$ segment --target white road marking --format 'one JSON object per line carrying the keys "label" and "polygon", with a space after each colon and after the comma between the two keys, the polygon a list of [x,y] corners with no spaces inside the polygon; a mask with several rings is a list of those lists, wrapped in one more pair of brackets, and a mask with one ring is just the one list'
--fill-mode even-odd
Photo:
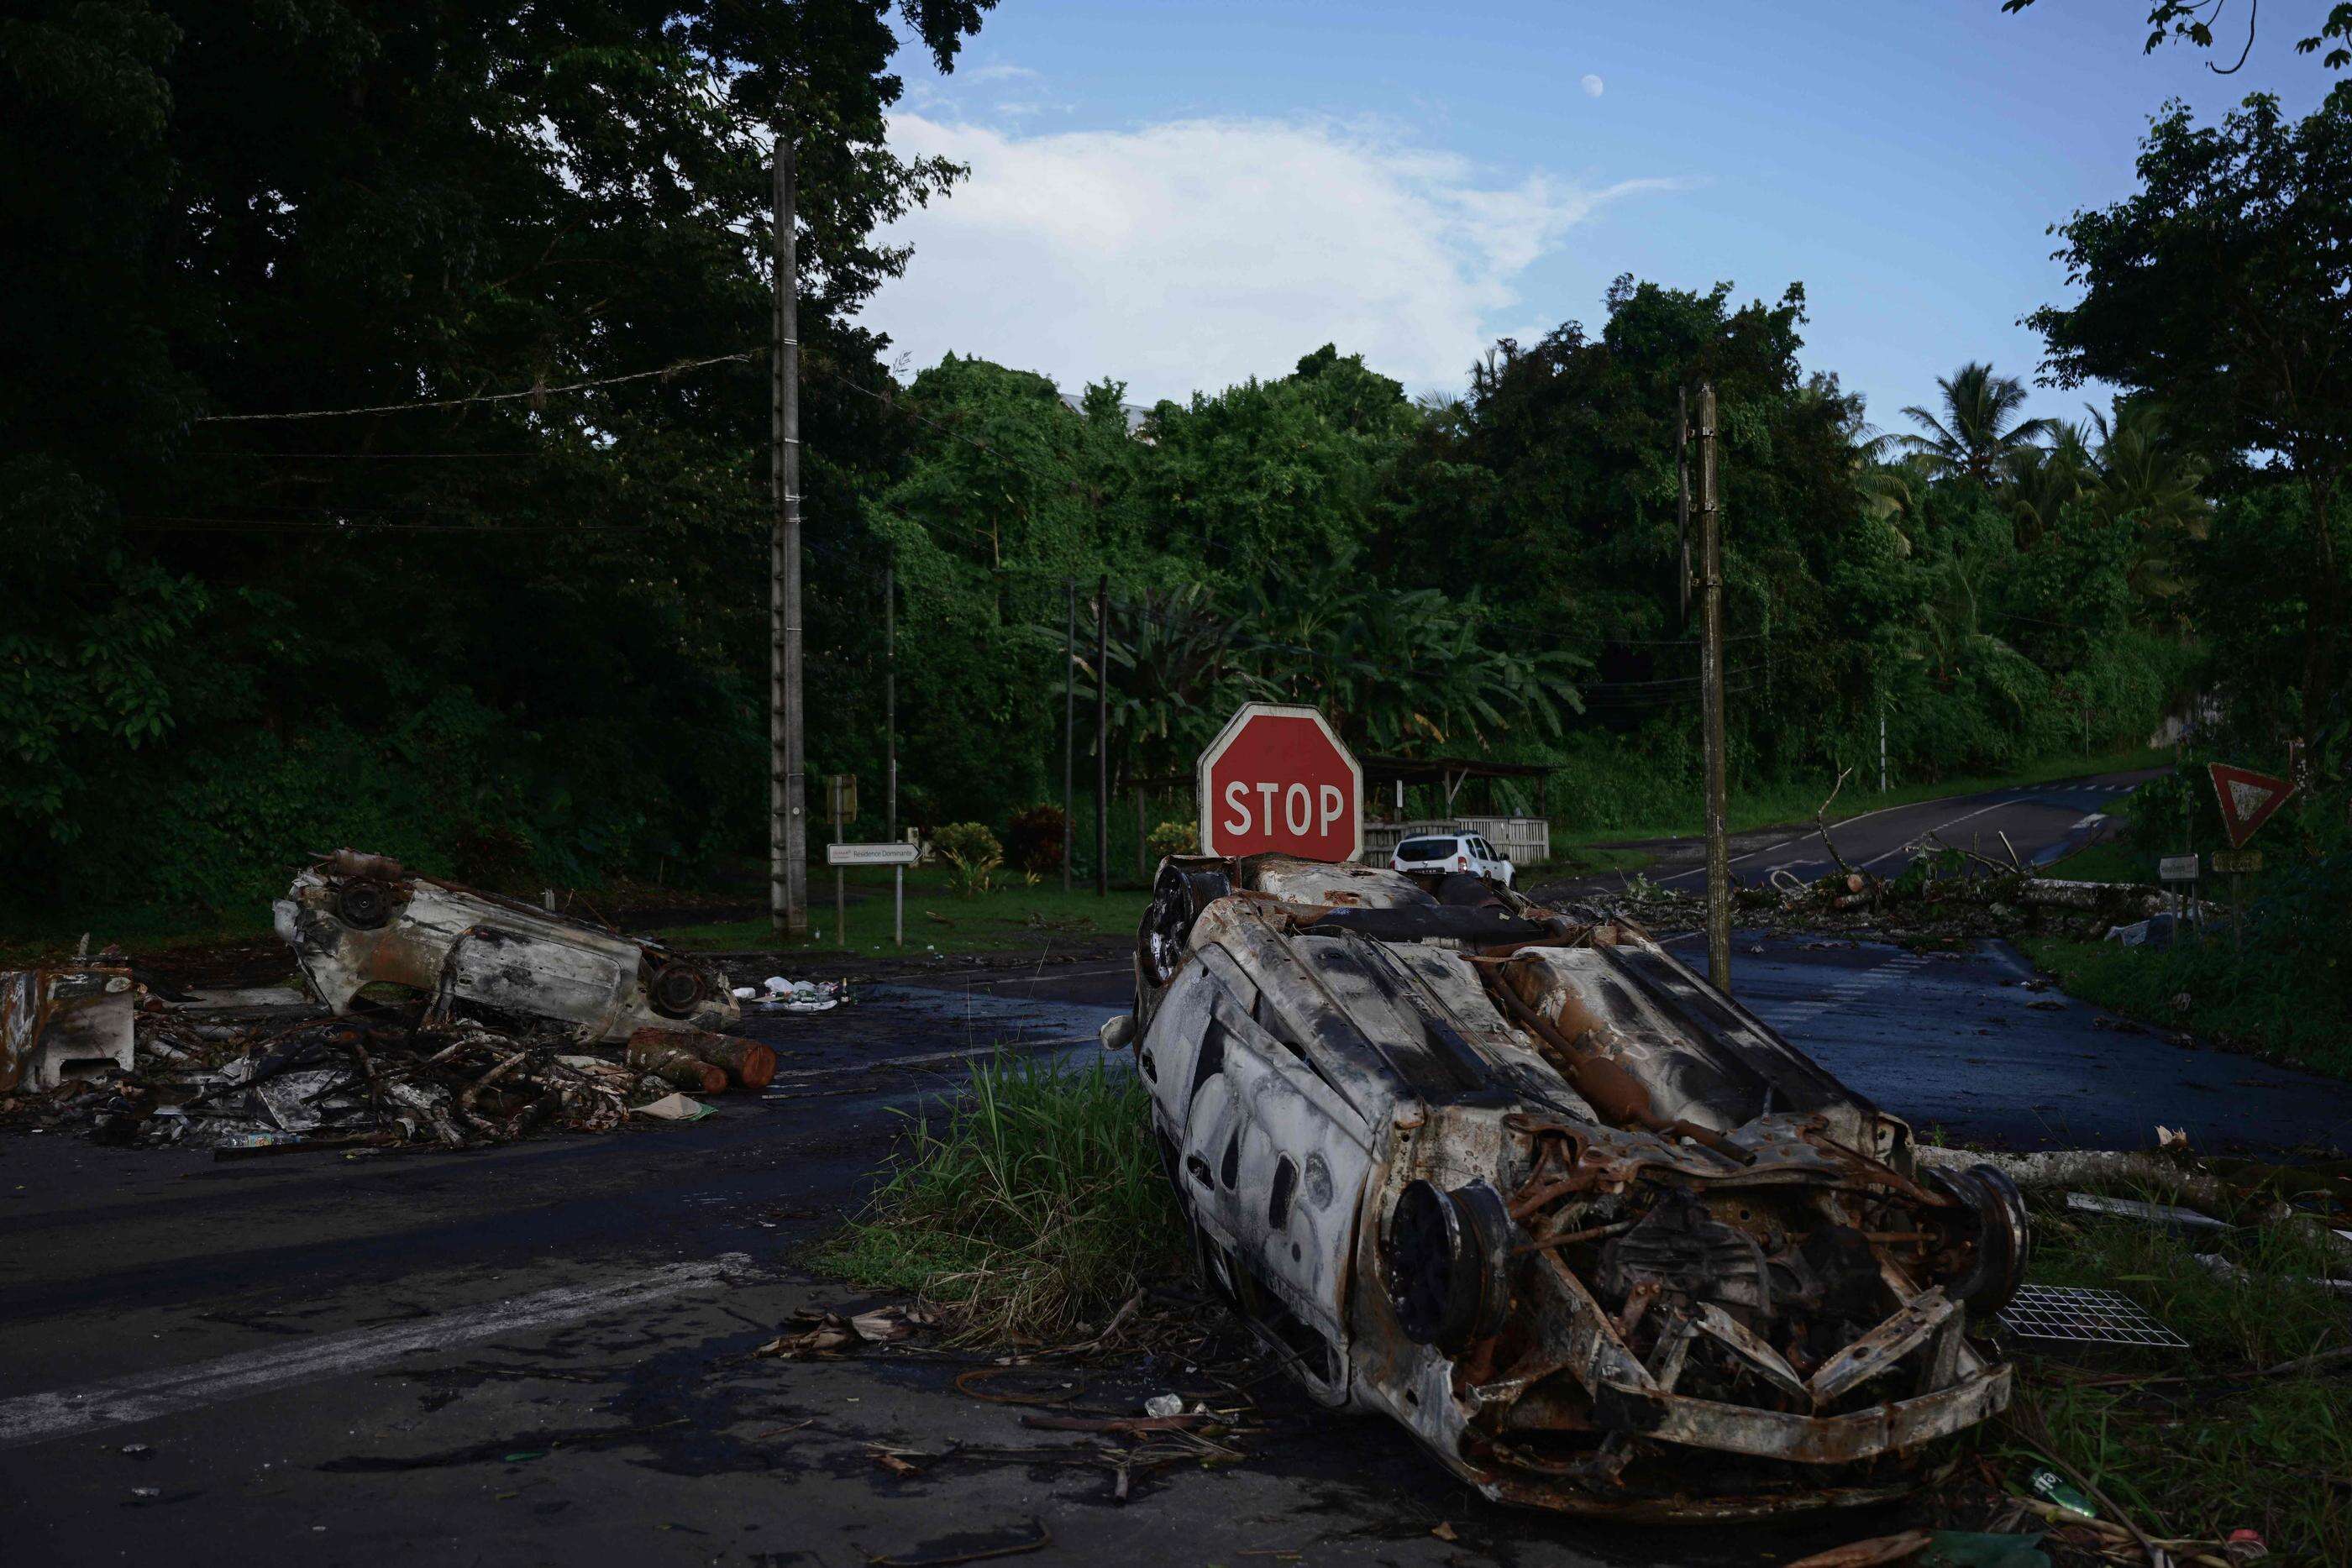
{"label": "white road marking", "polygon": [[[1925,831],[1939,834],[1948,828],[1999,809],[2019,803],[2011,799],[1992,803],[1941,824]],[[1910,852],[1910,844],[1906,844],[1861,863],[1863,870]]]}
{"label": "white road marking", "polygon": [[599,1285],[571,1285],[396,1325],[332,1335],[299,1344],[269,1347],[205,1362],[0,1401],[0,1449],[127,1426],[292,1385],[367,1372],[417,1352],[446,1349],[643,1305],[750,1270],[752,1260],[735,1252],[707,1261],[667,1266],[633,1279]]}

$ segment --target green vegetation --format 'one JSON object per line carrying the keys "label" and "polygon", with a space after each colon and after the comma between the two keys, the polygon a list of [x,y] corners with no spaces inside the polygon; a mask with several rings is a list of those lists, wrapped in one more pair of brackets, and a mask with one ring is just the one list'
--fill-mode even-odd
{"label": "green vegetation", "polygon": [[2251,922],[2243,955],[2235,954],[2226,922],[2214,927],[2206,943],[2167,951],[2048,938],[2024,937],[2020,942],[2034,962],[2055,976],[2066,993],[2133,1018],[2189,1031],[2232,1049],[2341,1077],[2352,1077],[2352,971],[2338,956],[2312,960],[2304,951],[2266,946],[2259,920]]}
{"label": "green vegetation", "polygon": [[[2022,1442],[2037,1411],[2061,1457],[2084,1472],[2154,1537],[2219,1539],[2238,1527],[2259,1530],[2278,1562],[2352,1562],[2352,1502],[2341,1487],[2352,1466],[2352,1423],[2347,1423],[2343,1363],[2272,1377],[2249,1375],[2347,1345],[2344,1301],[2310,1281],[2347,1271],[2333,1254],[2282,1228],[2262,1227],[2192,1243],[2146,1225],[2046,1211],[2035,1216],[2035,1281],[2121,1291],[2191,1343],[2188,1352],[2106,1349],[2091,1361],[2020,1342],[2021,1406],[1999,1437],[2020,1465],[2032,1462],[2041,1444]],[[2197,1261],[2197,1252],[2219,1252],[2245,1272],[2229,1278]]]}
{"label": "green vegetation", "polygon": [[1135,1074],[1110,1071],[1101,1061],[1076,1070],[1032,1058],[1003,1055],[974,1071],[969,1093],[935,1121],[916,1117],[888,1179],[862,1215],[813,1260],[869,1289],[910,1292],[946,1311],[961,1336],[1000,1343],[1055,1343],[1098,1330],[1145,1279],[1182,1267],[1181,1223],[1149,1137],[1146,1089]]}
{"label": "green vegetation", "polygon": [[[1115,886],[1108,896],[1097,897],[1084,882],[1066,894],[1056,876],[1028,884],[1020,875],[999,872],[990,891],[968,895],[958,891],[953,873],[948,868],[921,865],[907,872],[904,951],[919,955],[929,948],[951,953],[1063,949],[1096,938],[1132,939],[1150,895],[1139,888]],[[887,870],[852,868],[846,872],[848,940],[845,946],[835,926],[830,873],[811,873],[812,932],[806,940],[787,944],[777,939],[768,917],[676,925],[647,933],[679,947],[707,951],[850,952],[860,956],[900,952],[892,946],[892,887]]]}

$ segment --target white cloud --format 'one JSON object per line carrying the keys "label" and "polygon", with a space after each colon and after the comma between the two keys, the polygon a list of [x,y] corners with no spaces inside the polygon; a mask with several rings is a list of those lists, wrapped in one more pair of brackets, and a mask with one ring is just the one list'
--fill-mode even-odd
{"label": "white cloud", "polygon": [[958,72],[954,79],[964,82],[981,82],[1042,79],[1041,73],[1034,69],[1014,64],[1000,62],[975,66],[966,66]]}
{"label": "white cloud", "polygon": [[1025,135],[903,113],[890,122],[890,144],[903,154],[943,154],[972,168],[949,198],[893,225],[887,237],[916,247],[907,276],[882,288],[866,315],[921,367],[954,350],[1045,372],[1068,391],[1106,375],[1128,381],[1130,399],[1148,401],[1287,372],[1298,356],[1328,340],[1413,388],[1454,385],[1490,338],[1492,318],[1524,315],[1514,279],[1601,204],[1640,190],[1675,187],[1672,180],[1630,180],[1593,188],[1538,172],[1507,185],[1484,181],[1465,160],[1326,121],[1196,119],[1123,131]]}
{"label": "white cloud", "polygon": [[1597,99],[1603,95],[1605,84],[1601,76],[1587,73],[1580,78],[1580,86],[1585,94],[1589,97]]}

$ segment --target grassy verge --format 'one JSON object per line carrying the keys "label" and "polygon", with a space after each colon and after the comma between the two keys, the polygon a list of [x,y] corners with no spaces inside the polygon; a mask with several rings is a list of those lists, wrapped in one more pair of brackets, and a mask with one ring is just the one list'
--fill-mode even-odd
{"label": "grassy verge", "polygon": [[[2096,756],[2053,758],[2003,774],[1897,783],[1882,794],[1856,774],[1847,779],[1829,817],[1832,823],[1889,807],[2010,787],[2032,785],[2096,774],[2171,766],[2173,753],[2134,747]],[[1737,832],[1810,821],[1832,789],[1832,779],[1826,778],[1741,789],[1736,780],[1727,805],[1730,831]],[[1582,834],[1554,828],[1552,841],[1556,854],[1564,854],[1579,845],[1639,839],[1694,836],[1705,831],[1697,802],[1668,801],[1657,817],[1633,828],[1615,828]]]}
{"label": "grassy verge", "polygon": [[2053,938],[2020,937],[2020,944],[2037,965],[2054,975],[2068,994],[2130,1017],[2193,1032],[2235,1050],[2340,1077],[2352,1078],[2352,977],[2321,973],[2296,956],[2250,943],[2240,956],[2223,932],[2205,943],[2168,951]]}
{"label": "grassy verge", "polygon": [[[942,869],[919,866],[907,873],[905,930],[907,949],[919,954],[928,947],[960,952],[1031,949],[1083,939],[1132,936],[1150,896],[1141,889],[1115,889],[1103,898],[1084,888],[1064,894],[1056,879],[1030,886],[1013,876],[984,894],[964,896],[952,890]],[[832,875],[820,868],[810,876],[812,933],[801,942],[779,945],[767,918],[679,925],[650,933],[677,946],[699,950],[848,951],[863,954],[892,952],[892,887],[888,872],[860,868],[847,874],[846,940],[835,920]]]}
{"label": "grassy verge", "polygon": [[138,955],[171,948],[257,941],[273,936],[273,914],[266,902],[257,909],[227,913],[188,913],[138,909],[91,915],[63,928],[0,932],[0,967],[22,965],[71,951],[84,930],[89,934],[93,952],[113,944]]}
{"label": "grassy verge", "polygon": [[1082,1069],[1003,1055],[974,1071],[969,1092],[940,1120],[916,1119],[888,1178],[863,1215],[817,1253],[813,1262],[869,1289],[913,1293],[943,1312],[963,1337],[1003,1343],[1057,1343],[1099,1328],[1145,1278],[1181,1267],[1180,1224],[1149,1134],[1145,1087],[1133,1074],[1110,1072],[1100,1061]]}
{"label": "grassy verge", "polygon": [[[2038,1413],[2052,1445],[2155,1537],[2218,1539],[2241,1527],[2261,1531],[2275,1563],[2352,1563],[2352,1400],[2345,1397],[2345,1364],[2281,1376],[2242,1375],[2352,1343],[2344,1302],[2310,1281],[2331,1271],[2327,1255],[2293,1233],[2264,1226],[2192,1243],[2144,1225],[2044,1212],[2036,1216],[2034,1281],[2121,1291],[2191,1343],[2188,1353],[2105,1348],[2092,1361],[2020,1349],[2021,1407],[2004,1429],[2021,1470],[2040,1443],[2025,1440]],[[2195,1260],[2199,1252],[2221,1252],[2245,1272],[2226,1278]]]}

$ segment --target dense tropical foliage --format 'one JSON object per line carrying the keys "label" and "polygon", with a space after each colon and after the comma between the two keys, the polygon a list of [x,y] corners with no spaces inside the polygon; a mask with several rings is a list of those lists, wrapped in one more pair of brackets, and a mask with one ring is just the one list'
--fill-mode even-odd
{"label": "dense tropical foliage", "polygon": [[[2284,411],[2271,381],[2326,367],[2240,350],[2252,300],[2290,300],[2305,340],[2342,342],[2341,245],[2282,273],[2264,248],[2330,240],[2352,162],[2344,95],[2302,127],[2255,102],[2219,129],[2160,120],[2133,201],[2068,227],[2084,298],[2044,314],[2058,371],[2127,389],[2079,423],[2023,420],[2017,381],[1971,361],[1885,434],[1832,375],[1801,365],[1806,298],[1620,279],[1594,320],[1493,346],[1458,396],[1415,400],[1340,343],[1305,356],[1291,373],[1135,411],[1114,382],[1071,398],[1029,371],[953,356],[899,384],[856,308],[907,256],[874,237],[890,215],[951,190],[956,170],[896,157],[883,136],[900,28],[946,65],[984,6],[821,0],[789,7],[593,3],[389,8],[328,0],[226,9],[155,0],[58,1],[0,20],[0,166],[25,198],[0,214],[9,375],[0,390],[0,863],[6,907],[225,904],[256,897],[306,850],[358,841],[491,883],[706,872],[757,854],[765,795],[767,129],[779,105],[802,131],[810,766],[865,778],[863,833],[881,827],[885,679],[895,681],[904,820],[997,829],[1060,795],[1066,681],[1074,685],[1081,804],[1093,768],[1094,613],[1102,603],[1119,864],[1142,824],[1178,816],[1189,759],[1238,700],[1316,700],[1365,754],[1543,763],[1563,830],[1654,826],[1696,795],[1697,658],[1683,602],[1675,439],[1678,393],[1705,378],[1720,399],[1735,787],[1827,778],[1888,747],[1898,777],[1955,776],[2140,738],[2200,690],[2263,747],[2294,729],[2339,767],[2342,700],[2311,677],[2344,591],[2341,397]],[[885,571],[897,581],[897,648],[883,642]],[[299,421],[238,416],[435,402]]]}

